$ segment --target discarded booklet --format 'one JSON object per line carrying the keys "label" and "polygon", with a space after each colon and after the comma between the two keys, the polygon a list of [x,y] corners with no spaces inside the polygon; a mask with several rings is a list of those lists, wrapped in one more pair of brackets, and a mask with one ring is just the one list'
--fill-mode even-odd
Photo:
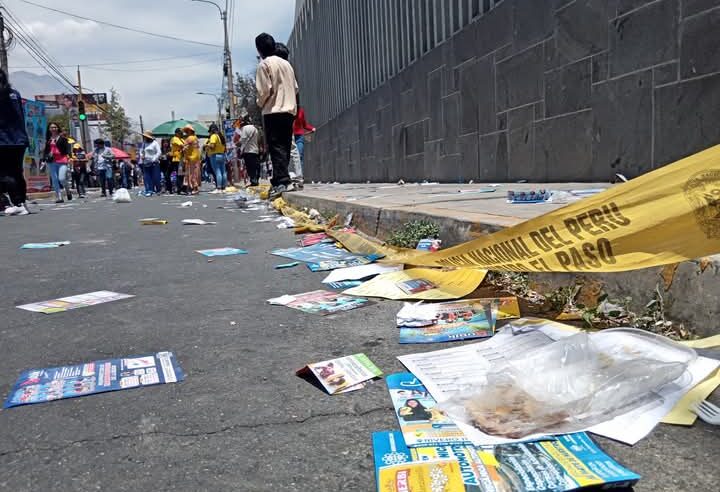
{"label": "discarded booklet", "polygon": [[400,327],[400,343],[432,343],[464,340],[469,339],[490,337],[494,335],[496,322],[496,305],[491,301],[479,301],[474,303],[460,303],[446,304],[438,307],[437,316],[433,324],[420,327]]}
{"label": "discarded booklet", "polygon": [[27,243],[22,245],[20,249],[46,249],[57,248],[65,245],[69,245],[71,241],[56,241],[58,242],[35,243]]}
{"label": "discarded booklet", "polygon": [[[347,294],[398,300],[403,299],[430,300],[445,300],[456,299],[466,296],[475,290],[485,277],[486,271],[472,268],[452,270],[445,270],[426,268],[412,268],[410,269],[382,274],[364,283],[360,286],[346,291]],[[420,281],[434,285],[434,288],[413,293],[409,293],[401,288],[401,285],[410,286],[414,285],[412,281]]]}
{"label": "discarded booklet", "polygon": [[382,375],[382,372],[363,352],[349,356],[310,364],[295,372],[299,376],[313,376],[329,394],[335,394],[353,391],[364,387],[366,382]]}
{"label": "discarded booklet", "polygon": [[[403,435],[397,431],[373,432],[373,450],[378,490],[403,490],[398,488],[383,488],[404,478],[401,472],[408,464],[427,463],[450,459],[457,463],[464,487],[458,490],[469,492],[512,492],[516,491],[563,492],[587,489],[625,489],[637,483],[641,476],[623,467],[609,456],[584,432],[557,436],[554,440],[538,442],[500,445],[486,448],[477,448],[468,445],[436,446],[408,448],[403,440]],[[433,491],[432,487],[406,490]]]}
{"label": "discarded booklet", "polygon": [[366,306],[373,303],[365,298],[349,296],[341,293],[323,290],[317,290],[305,293],[292,295],[285,295],[277,298],[269,299],[267,302],[274,305],[281,305],[312,314],[327,315],[350,310]]}
{"label": "discarded booklet", "polygon": [[49,314],[76,309],[128,298],[134,297],[134,295],[124,294],[108,291],[97,291],[88,293],[45,301],[21,305],[16,307],[24,310]]}
{"label": "discarded booklet", "polygon": [[311,271],[323,271],[335,269],[362,265],[370,263],[382,257],[377,255],[364,256],[351,253],[346,250],[329,243],[318,243],[311,246],[305,247],[298,247],[272,250],[271,254],[288,258],[299,261],[306,262]]}
{"label": "discarded booklet", "polygon": [[[518,318],[520,314],[517,297],[505,297],[503,298],[483,298],[437,303],[426,303],[422,302],[412,303],[406,302],[396,316],[397,327],[414,327],[431,326],[443,321],[456,321],[460,314],[476,307],[483,308],[487,305],[492,305],[496,310],[496,320]],[[453,314],[457,315],[453,320]]]}
{"label": "discarded booklet", "polygon": [[200,250],[195,251],[207,257],[223,256],[227,256],[245,254],[249,253],[245,250],[236,248],[227,247],[219,248]]}
{"label": "discarded booklet", "polygon": [[14,385],[4,404],[4,408],[83,396],[99,393],[127,389],[138,387],[178,382],[184,380],[184,374],[172,352],[165,351],[156,353],[117,359],[98,360],[82,364],[29,370],[22,373]]}
{"label": "discarded booklet", "polygon": [[333,243],[336,241],[330,237],[326,233],[323,232],[319,233],[312,233],[303,235],[298,241],[299,246],[304,247],[311,246],[318,243]]}
{"label": "discarded booklet", "polygon": [[401,373],[391,374],[386,377],[386,382],[405,442],[409,447],[443,445],[470,444],[470,442],[454,422],[442,412],[436,408],[436,402],[419,380],[412,373]]}

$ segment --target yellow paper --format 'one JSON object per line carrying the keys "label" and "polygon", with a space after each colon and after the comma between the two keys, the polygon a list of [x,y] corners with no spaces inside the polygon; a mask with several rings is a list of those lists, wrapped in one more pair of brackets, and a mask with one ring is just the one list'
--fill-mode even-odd
{"label": "yellow paper", "polygon": [[459,464],[456,460],[437,460],[435,461],[418,461],[379,468],[378,487],[378,492],[434,492],[440,490],[444,492],[466,492]]}
{"label": "yellow paper", "polygon": [[[378,297],[396,300],[402,299],[417,300],[448,300],[461,298],[473,292],[485,278],[486,271],[479,269],[462,269],[445,271],[438,269],[417,268],[382,274],[358,286],[345,291],[346,294],[364,297]],[[425,280],[433,284],[435,288],[412,294],[407,294],[397,284],[409,280]]]}
{"label": "yellow paper", "polygon": [[568,206],[487,236],[446,249],[413,257],[411,264],[418,266],[480,267],[498,271],[569,272],[606,272],[625,271],[670,264],[720,253],[720,144]]}
{"label": "yellow paper", "polygon": [[674,407],[662,420],[661,422],[668,424],[681,425],[692,425],[695,421],[697,417],[690,409],[690,405],[694,404],[707,398],[720,384],[720,369],[717,369],[703,381],[691,389]]}
{"label": "yellow paper", "polygon": [[720,347],[720,334],[709,337],[695,340],[679,342],[689,347],[693,348],[708,349],[706,348]]}

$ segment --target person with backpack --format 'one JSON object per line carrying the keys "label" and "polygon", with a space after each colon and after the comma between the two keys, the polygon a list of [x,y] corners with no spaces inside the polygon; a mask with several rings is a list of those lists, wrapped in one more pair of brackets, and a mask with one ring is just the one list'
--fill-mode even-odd
{"label": "person with backpack", "polygon": [[114,155],[111,149],[105,146],[105,141],[101,138],[93,140],[95,147],[92,158],[92,168],[101,187],[101,196],[108,197],[107,191],[112,196],[114,189],[114,182],[113,167]]}
{"label": "person with backpack", "polygon": [[78,194],[79,198],[85,198],[85,184],[87,172],[87,168],[88,160],[85,152],[81,145],[76,143],[72,148],[73,150],[71,155],[72,171],[71,175],[72,177],[72,182],[75,187]]}
{"label": "person with backpack", "polygon": [[29,213],[25,205],[26,199],[26,185],[23,166],[25,151],[29,144],[29,140],[25,126],[21,94],[11,87],[6,73],[0,68],[0,191],[7,196],[9,202],[4,211],[5,215],[25,215]]}

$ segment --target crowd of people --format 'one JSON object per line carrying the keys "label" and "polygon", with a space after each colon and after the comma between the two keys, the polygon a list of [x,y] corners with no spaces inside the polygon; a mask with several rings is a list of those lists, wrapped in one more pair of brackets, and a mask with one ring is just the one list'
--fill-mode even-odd
{"label": "crowd of people", "polygon": [[[316,131],[306,120],[304,110],[300,107],[298,86],[287,47],[265,32],[254,39],[260,60],[256,74],[257,103],[262,112],[262,132],[247,115],[237,121],[231,142],[227,142],[225,134],[216,123],[209,127],[209,137],[202,146],[192,125],[176,128],[172,137],[158,141],[151,131],[144,131],[136,159],[117,156],[109,141],[97,138],[90,153],[68,137],[60,126],[52,121],[48,126],[41,164],[46,168],[57,204],[73,198],[73,188],[80,198],[84,198],[88,187],[99,187],[103,197],[111,197],[116,188],[132,189],[142,183],[144,196],[165,193],[198,195],[203,180],[214,183],[215,189],[210,193],[223,193],[233,186],[235,162],[240,163],[238,178],[250,186],[257,186],[263,177],[269,177],[271,184],[270,197],[274,198],[303,186],[303,167],[305,136]],[[10,86],[6,72],[0,70],[0,194],[6,215],[26,215],[26,185],[23,173],[24,154],[29,142],[25,127],[21,95]],[[295,173],[290,172],[291,163]]]}

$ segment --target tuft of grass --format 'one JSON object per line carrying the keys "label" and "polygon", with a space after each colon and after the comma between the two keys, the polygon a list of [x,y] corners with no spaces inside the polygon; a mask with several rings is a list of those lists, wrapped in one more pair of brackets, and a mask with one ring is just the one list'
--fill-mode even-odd
{"label": "tuft of grass", "polygon": [[412,249],[416,248],[419,241],[423,239],[430,238],[434,239],[439,237],[440,230],[439,226],[431,221],[423,220],[415,220],[405,224],[391,235],[387,243],[393,246]]}

